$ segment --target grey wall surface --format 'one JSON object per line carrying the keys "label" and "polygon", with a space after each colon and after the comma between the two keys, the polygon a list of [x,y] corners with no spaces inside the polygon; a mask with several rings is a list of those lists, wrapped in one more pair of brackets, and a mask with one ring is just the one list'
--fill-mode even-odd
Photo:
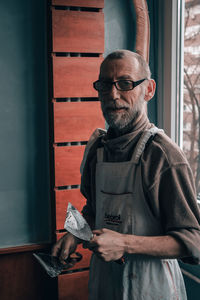
{"label": "grey wall surface", "polygon": [[50,221],[49,177],[48,144],[48,108],[47,85],[46,30],[46,5],[45,1],[35,0],[21,0],[17,1],[13,0],[2,0],[0,3],[0,38],[1,42],[0,53],[0,247],[6,247],[49,241],[51,228]]}

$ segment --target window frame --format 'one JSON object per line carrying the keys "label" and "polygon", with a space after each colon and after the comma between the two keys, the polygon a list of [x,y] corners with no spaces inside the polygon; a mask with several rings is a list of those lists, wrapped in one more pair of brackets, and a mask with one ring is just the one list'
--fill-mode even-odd
{"label": "window frame", "polygon": [[169,0],[167,1],[159,1],[159,22],[160,26],[158,30],[158,65],[157,96],[158,102],[157,109],[158,113],[157,118],[159,127],[163,128],[168,136],[182,148],[183,102],[183,76],[184,54],[184,14],[185,0]]}

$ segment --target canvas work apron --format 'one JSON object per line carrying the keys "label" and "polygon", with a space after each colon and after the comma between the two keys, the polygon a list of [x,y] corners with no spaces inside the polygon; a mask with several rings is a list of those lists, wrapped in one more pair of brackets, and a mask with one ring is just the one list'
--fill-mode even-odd
{"label": "canvas work apron", "polygon": [[[132,234],[140,236],[155,236],[164,234],[160,223],[158,219],[154,217],[145,199],[143,191],[140,158],[142,153],[149,138],[156,134],[158,129],[154,127],[143,133],[138,143],[130,161],[116,163],[103,161],[103,148],[97,149],[96,182],[96,229],[107,228],[125,234]],[[176,259],[160,259],[145,255],[124,254],[125,264],[121,265],[114,262],[105,262],[96,256],[92,256],[90,269],[89,292],[89,300],[95,300],[183,300],[187,299],[182,275]]]}

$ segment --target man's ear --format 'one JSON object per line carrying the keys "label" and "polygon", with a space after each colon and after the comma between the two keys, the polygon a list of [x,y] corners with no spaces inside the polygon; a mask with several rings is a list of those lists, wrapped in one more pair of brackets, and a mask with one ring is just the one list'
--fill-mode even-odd
{"label": "man's ear", "polygon": [[154,80],[153,79],[149,79],[148,81],[148,85],[146,87],[144,100],[148,102],[151,98],[152,99],[155,93],[156,88],[156,84]]}

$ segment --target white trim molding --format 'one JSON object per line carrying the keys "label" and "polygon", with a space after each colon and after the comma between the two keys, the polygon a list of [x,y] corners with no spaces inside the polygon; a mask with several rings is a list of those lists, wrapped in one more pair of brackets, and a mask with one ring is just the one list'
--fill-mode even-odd
{"label": "white trim molding", "polygon": [[158,99],[158,126],[164,129],[166,133],[170,137],[181,146],[182,140],[182,131],[180,127],[182,123],[183,91],[183,70],[184,48],[184,40],[183,36],[184,32],[184,0],[170,0],[166,1],[159,1],[160,7],[160,24],[161,24],[158,35],[159,39],[158,75],[157,91]]}

